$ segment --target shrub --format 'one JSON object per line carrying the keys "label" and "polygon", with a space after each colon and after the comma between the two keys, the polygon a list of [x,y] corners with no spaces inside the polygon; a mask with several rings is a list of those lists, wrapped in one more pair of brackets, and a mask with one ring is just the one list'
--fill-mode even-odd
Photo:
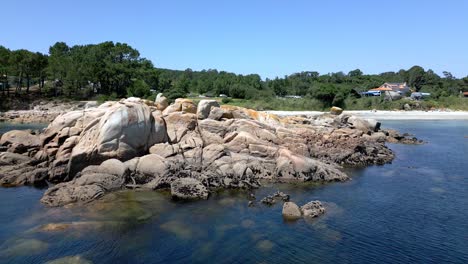
{"label": "shrub", "polygon": [[221,100],[223,104],[227,104],[231,102],[233,100],[230,98],[224,98]]}

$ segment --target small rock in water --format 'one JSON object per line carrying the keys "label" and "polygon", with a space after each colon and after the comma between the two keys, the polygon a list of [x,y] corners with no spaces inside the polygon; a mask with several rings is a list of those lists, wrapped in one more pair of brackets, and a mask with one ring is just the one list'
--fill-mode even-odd
{"label": "small rock in water", "polygon": [[256,200],[256,198],[254,194],[252,192],[251,194],[250,192],[249,197],[251,200]]}
{"label": "small rock in water", "polygon": [[255,205],[253,201],[249,201],[248,203],[248,207],[252,207],[255,206]]}
{"label": "small rock in water", "polygon": [[275,199],[273,198],[275,197],[269,196],[268,196],[264,198],[260,201],[264,204],[268,205],[272,205],[276,203]]}
{"label": "small rock in water", "polygon": [[312,201],[306,204],[301,207],[302,212],[305,217],[316,217],[321,215],[325,213],[325,209],[320,201],[316,200],[317,201]]}
{"label": "small rock in water", "polygon": [[296,204],[292,202],[285,202],[283,205],[282,214],[285,219],[290,220],[296,220],[300,218],[301,218],[302,214],[300,209],[297,204]]}

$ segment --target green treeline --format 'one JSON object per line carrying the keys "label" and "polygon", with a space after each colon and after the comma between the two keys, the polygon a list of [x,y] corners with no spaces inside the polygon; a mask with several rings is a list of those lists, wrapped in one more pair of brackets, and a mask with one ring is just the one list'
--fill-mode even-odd
{"label": "green treeline", "polygon": [[468,91],[468,77],[456,78],[449,72],[444,72],[442,77],[430,70],[425,70],[419,66],[415,66],[410,69],[371,75],[365,74],[358,69],[345,73],[341,72],[322,74],[312,71],[301,72],[279,78],[262,80],[258,74],[242,75],[214,70],[193,71],[189,69],[182,71],[156,68],[151,61],[141,57],[139,51],[124,43],[105,42],[98,44],[69,46],[62,42],[58,42],[49,48],[49,53],[45,54],[23,50],[11,50],[0,45],[0,87],[2,96],[20,96],[34,92],[46,97],[61,97],[77,99],[86,99],[99,97],[112,98],[131,96],[154,98],[156,92],[163,92],[170,100],[180,97],[204,95],[216,97],[223,94],[236,100],[248,100],[253,102],[279,100],[278,98],[290,95],[300,96],[305,100],[314,100],[324,107],[335,105],[339,106],[355,104],[359,96],[357,92],[377,87],[386,82],[406,82],[415,91],[430,92],[432,100],[444,100],[444,98],[458,97],[461,91]]}

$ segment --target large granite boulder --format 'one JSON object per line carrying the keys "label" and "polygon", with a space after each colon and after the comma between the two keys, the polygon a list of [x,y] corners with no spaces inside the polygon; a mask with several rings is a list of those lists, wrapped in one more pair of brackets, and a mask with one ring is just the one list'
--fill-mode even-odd
{"label": "large granite boulder", "polygon": [[221,107],[217,100],[201,100],[198,105],[197,109],[197,113],[198,119],[202,120],[208,118],[210,114],[212,107],[217,108]]}
{"label": "large granite boulder", "polygon": [[78,142],[71,153],[68,172],[72,175],[78,172],[87,165],[94,164],[107,159],[114,158],[124,161],[143,154],[147,153],[150,147],[155,144],[167,141],[167,135],[163,122],[155,122],[155,119],[147,105],[140,103],[125,100],[114,104],[107,108],[103,116],[91,123],[84,129]]}

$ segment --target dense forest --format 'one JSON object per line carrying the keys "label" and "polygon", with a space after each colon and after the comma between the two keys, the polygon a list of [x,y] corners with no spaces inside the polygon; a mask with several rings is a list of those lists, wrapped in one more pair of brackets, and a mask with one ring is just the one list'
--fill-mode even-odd
{"label": "dense forest", "polygon": [[[62,42],[57,42],[49,48],[48,54],[23,50],[11,50],[0,45],[0,92],[3,98],[26,96],[33,93],[42,97],[59,97],[75,99],[87,99],[96,98],[113,99],[129,96],[134,96],[152,99],[157,92],[162,92],[170,99],[181,97],[204,95],[215,98],[221,94],[231,97],[224,102],[240,100],[256,102],[261,101],[273,101],[289,95],[301,96],[304,102],[298,108],[317,108],[304,101],[308,100],[323,107],[334,105],[343,106],[359,105],[358,92],[377,87],[386,82],[406,82],[415,91],[431,92],[431,98],[435,101],[459,97],[461,91],[468,91],[468,77],[458,78],[445,71],[441,77],[431,70],[426,70],[419,66],[414,66],[407,70],[369,75],[358,69],[346,73],[340,72],[323,74],[313,71],[307,71],[273,79],[263,79],[257,74],[243,75],[214,70],[193,71],[189,69],[182,71],[156,68],[152,62],[142,57],[136,49],[124,43],[105,42],[98,44],[69,46]],[[373,107],[380,102],[375,100],[359,107]],[[264,108],[276,108],[270,104]]]}

